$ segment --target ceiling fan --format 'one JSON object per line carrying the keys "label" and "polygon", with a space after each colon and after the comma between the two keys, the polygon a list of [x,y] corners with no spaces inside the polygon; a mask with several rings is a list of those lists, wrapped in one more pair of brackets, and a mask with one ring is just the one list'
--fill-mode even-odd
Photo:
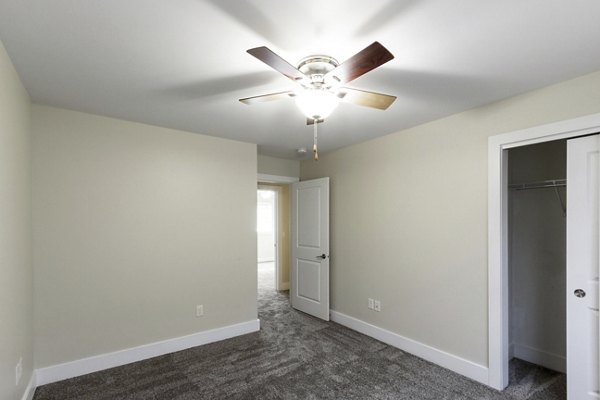
{"label": "ceiling fan", "polygon": [[296,68],[268,48],[263,46],[247,50],[247,52],[298,84],[298,88],[294,90],[243,98],[238,101],[249,105],[261,102],[290,98],[295,98],[296,104],[307,118],[307,124],[322,123],[332,112],[340,101],[353,104],[384,110],[388,108],[395,100],[395,96],[355,89],[342,86],[395,58],[380,42],[375,42],[370,45],[341,64],[331,56],[323,55],[314,55],[303,58]]}

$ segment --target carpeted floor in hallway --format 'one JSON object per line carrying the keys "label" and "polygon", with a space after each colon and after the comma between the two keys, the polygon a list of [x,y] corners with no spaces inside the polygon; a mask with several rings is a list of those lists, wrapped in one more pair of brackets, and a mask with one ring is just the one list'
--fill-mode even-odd
{"label": "carpeted floor in hallway", "polygon": [[274,286],[273,264],[259,264],[259,316],[262,328],[259,332],[51,384],[37,388],[34,400],[165,399],[373,399],[440,400],[444,399],[535,400],[566,400],[566,376],[519,360],[511,361],[511,386],[501,393],[416,357],[334,323],[322,321],[292,309],[289,305],[287,292],[275,292]]}

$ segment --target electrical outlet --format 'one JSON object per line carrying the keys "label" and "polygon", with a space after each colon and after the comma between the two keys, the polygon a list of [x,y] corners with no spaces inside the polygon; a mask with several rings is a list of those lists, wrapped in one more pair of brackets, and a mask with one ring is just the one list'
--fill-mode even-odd
{"label": "electrical outlet", "polygon": [[22,357],[20,357],[18,362],[15,368],[15,381],[16,386],[18,386],[22,376]]}
{"label": "electrical outlet", "polygon": [[197,305],[196,308],[196,317],[200,317],[204,315],[203,306],[204,305]]}
{"label": "electrical outlet", "polygon": [[373,310],[374,308],[374,300],[372,298],[368,298],[368,309],[369,309]]}
{"label": "electrical outlet", "polygon": [[379,300],[375,300],[374,303],[374,307],[373,309],[378,312],[382,311],[381,310],[381,302]]}

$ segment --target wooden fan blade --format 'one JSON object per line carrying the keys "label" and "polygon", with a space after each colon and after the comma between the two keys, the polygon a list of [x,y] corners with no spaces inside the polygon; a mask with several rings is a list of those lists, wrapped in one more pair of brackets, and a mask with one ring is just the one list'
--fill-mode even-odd
{"label": "wooden fan blade", "polygon": [[348,88],[345,87],[340,89],[338,97],[340,97],[341,101],[367,107],[385,110],[396,100],[396,96],[394,96],[378,93]]}
{"label": "wooden fan blade", "polygon": [[287,98],[294,97],[295,93],[292,91],[287,91],[283,92],[280,92],[262,95],[245,98],[239,99],[239,101],[245,104],[250,105],[258,103],[279,100]]}
{"label": "wooden fan blade", "polygon": [[378,42],[375,42],[370,45],[344,62],[333,70],[326,74],[325,79],[334,79],[343,84],[347,83],[395,58],[385,47]]}
{"label": "wooden fan blade", "polygon": [[265,46],[263,46],[247,50],[247,52],[258,59],[284,75],[294,81],[302,80],[308,78],[303,73]]}

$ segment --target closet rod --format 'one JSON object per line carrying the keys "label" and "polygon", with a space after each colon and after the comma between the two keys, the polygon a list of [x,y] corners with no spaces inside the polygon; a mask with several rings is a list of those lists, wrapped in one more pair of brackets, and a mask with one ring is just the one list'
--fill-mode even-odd
{"label": "closet rod", "polygon": [[551,188],[566,187],[567,183],[567,179],[557,179],[555,180],[550,180],[531,182],[525,183],[511,184],[507,187],[512,190],[523,190],[538,189]]}

